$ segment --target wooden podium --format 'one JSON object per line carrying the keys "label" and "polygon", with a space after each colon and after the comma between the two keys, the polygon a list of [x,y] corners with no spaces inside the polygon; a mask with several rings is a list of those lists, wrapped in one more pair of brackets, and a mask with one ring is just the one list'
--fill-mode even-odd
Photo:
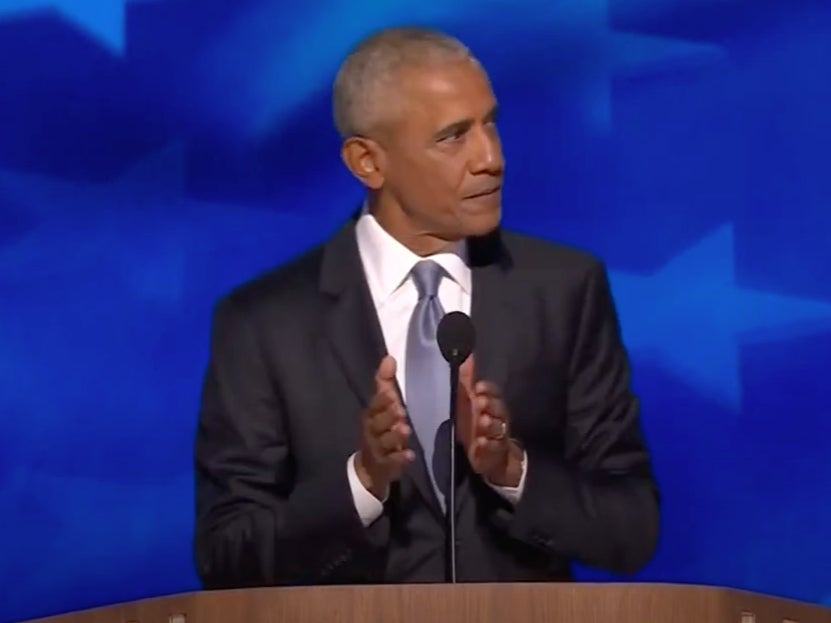
{"label": "wooden podium", "polygon": [[735,590],[697,586],[653,584],[589,584],[571,583],[551,584],[442,584],[273,588],[198,592],[144,600],[41,619],[37,623],[831,623],[831,610],[818,606]]}

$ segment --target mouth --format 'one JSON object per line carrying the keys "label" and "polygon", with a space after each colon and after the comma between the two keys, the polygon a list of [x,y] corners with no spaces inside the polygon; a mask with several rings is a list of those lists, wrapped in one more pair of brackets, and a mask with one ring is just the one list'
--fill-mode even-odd
{"label": "mouth", "polygon": [[501,190],[501,185],[499,185],[467,196],[463,199],[476,199],[493,195],[497,193]]}

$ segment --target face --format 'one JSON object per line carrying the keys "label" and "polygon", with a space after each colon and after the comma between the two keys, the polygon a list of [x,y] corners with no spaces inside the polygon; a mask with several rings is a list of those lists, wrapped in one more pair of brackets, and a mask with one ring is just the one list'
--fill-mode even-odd
{"label": "face", "polygon": [[407,69],[401,72],[395,95],[401,98],[400,110],[380,130],[376,141],[375,176],[364,182],[377,191],[378,206],[400,227],[408,230],[403,234],[449,242],[467,237],[487,234],[499,226],[504,163],[496,122],[496,101],[487,76],[478,64],[472,61],[460,61],[437,67]]}

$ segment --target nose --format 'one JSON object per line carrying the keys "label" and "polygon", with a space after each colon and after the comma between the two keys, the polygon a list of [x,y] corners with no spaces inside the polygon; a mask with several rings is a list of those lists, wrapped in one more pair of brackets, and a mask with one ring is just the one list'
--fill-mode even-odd
{"label": "nose", "polygon": [[482,126],[475,129],[473,139],[470,143],[471,147],[471,152],[469,160],[471,174],[484,174],[498,176],[502,174],[504,169],[504,159],[501,148],[501,142],[497,130],[492,126]]}

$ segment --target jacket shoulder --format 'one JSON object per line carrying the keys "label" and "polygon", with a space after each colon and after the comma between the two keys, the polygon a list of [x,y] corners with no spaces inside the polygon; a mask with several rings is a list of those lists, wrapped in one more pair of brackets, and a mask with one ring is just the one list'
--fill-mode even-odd
{"label": "jacket shoulder", "polygon": [[218,305],[229,305],[248,312],[256,313],[266,308],[270,313],[274,308],[285,309],[293,307],[293,303],[307,300],[318,292],[319,277],[323,256],[323,245],[319,245],[277,266],[267,270],[241,283],[225,293],[219,300]]}
{"label": "jacket shoulder", "polygon": [[572,274],[576,277],[605,272],[604,262],[596,255],[584,249],[534,236],[508,231],[502,234],[503,243],[510,256],[514,268],[521,271],[536,271],[541,270]]}

